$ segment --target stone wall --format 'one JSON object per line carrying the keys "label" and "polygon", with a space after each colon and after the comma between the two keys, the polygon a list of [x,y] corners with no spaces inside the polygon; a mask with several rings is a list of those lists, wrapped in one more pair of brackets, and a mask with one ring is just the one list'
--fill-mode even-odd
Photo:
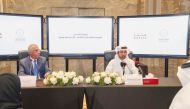
{"label": "stone wall", "polygon": [[[190,12],[190,0],[2,0],[3,6],[3,12],[11,13],[32,14],[39,14],[44,16],[44,19],[47,15],[74,16],[114,16],[116,19],[118,15],[119,16],[143,15],[150,14],[168,14],[179,13]],[[69,70],[79,72],[85,76],[92,73],[92,59],[72,59],[69,63]],[[164,76],[164,59],[154,58],[143,58],[139,60],[148,65],[149,71],[153,73],[157,76]],[[65,70],[65,61],[63,57],[49,57],[49,63],[51,70]],[[0,72],[11,72],[16,73],[16,61],[0,61]],[[177,71],[177,67],[188,59],[169,59],[169,76],[175,76]],[[97,71],[104,71],[103,57],[97,57]],[[116,46],[117,32],[117,24],[114,24],[114,46]],[[44,22],[44,41],[45,41],[44,45],[46,49],[47,47],[46,38],[47,40],[46,31],[46,25]],[[0,8],[2,7],[0,4]]]}

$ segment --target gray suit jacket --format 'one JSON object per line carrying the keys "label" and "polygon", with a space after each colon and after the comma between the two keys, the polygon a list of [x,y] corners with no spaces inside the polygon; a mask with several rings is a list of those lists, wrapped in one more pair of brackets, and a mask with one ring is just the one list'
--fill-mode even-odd
{"label": "gray suit jacket", "polygon": [[[31,60],[29,56],[25,58],[24,58],[19,61],[19,70],[18,75],[34,75],[33,70],[32,60]],[[45,57],[40,56],[37,60],[39,74],[40,76],[40,78],[44,78],[45,73],[49,72],[51,70],[49,70],[47,62]]]}

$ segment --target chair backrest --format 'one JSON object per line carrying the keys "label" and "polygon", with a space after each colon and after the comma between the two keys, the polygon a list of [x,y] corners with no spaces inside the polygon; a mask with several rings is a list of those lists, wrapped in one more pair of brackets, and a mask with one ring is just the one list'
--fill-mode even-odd
{"label": "chair backrest", "polygon": [[[28,51],[29,50],[22,50],[18,52],[18,60],[22,59],[28,56],[29,56]],[[49,55],[47,50],[40,50],[40,56],[46,57],[47,60]]]}
{"label": "chair backrest", "polygon": [[21,107],[21,86],[19,77],[17,75],[10,73],[2,73],[4,74],[0,74],[0,109],[16,109]]}
{"label": "chair backrest", "polygon": [[[104,69],[105,69],[109,62],[110,61],[114,58],[116,53],[115,50],[106,50],[108,51],[104,51]],[[133,58],[133,54],[131,50],[128,54],[128,57],[132,59]]]}

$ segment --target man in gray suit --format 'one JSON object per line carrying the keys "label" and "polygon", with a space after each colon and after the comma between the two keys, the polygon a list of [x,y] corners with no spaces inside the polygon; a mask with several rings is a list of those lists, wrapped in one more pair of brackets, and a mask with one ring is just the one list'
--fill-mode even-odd
{"label": "man in gray suit", "polygon": [[38,46],[39,45],[34,44],[30,44],[32,45],[29,45],[28,50],[29,56],[24,58],[19,61],[19,70],[18,75],[33,75],[37,76],[38,80],[40,78],[44,78],[45,75],[49,73],[47,72],[51,71],[49,70],[47,62],[45,57],[40,56],[40,50]]}

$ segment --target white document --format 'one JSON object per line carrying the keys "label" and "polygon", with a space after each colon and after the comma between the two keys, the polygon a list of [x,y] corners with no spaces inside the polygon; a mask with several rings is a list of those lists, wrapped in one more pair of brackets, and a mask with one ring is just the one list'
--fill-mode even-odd
{"label": "white document", "polygon": [[26,75],[28,76],[19,76],[21,83],[21,87],[36,87],[36,76]]}
{"label": "white document", "polygon": [[128,74],[130,75],[125,75],[125,85],[143,85],[143,82],[142,75],[136,74]]}

